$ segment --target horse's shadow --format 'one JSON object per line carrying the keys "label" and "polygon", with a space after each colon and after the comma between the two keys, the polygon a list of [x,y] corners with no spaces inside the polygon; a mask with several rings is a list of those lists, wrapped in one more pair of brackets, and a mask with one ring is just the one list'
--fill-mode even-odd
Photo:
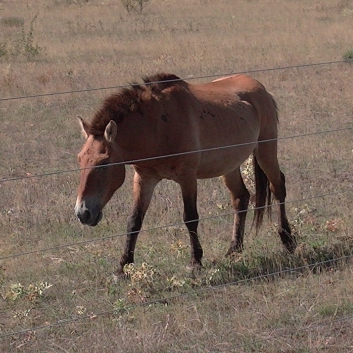
{"label": "horse's shadow", "polygon": [[313,245],[301,244],[297,249],[294,255],[287,252],[257,253],[258,254],[244,252],[243,254],[235,254],[229,258],[211,261],[205,264],[204,273],[200,274],[204,283],[213,286],[221,285],[250,283],[256,281],[273,281],[285,277],[295,277],[304,276],[310,274],[319,274],[323,272],[344,268],[346,264],[351,262],[353,258],[353,238],[349,238],[343,243],[339,242],[331,244]]}

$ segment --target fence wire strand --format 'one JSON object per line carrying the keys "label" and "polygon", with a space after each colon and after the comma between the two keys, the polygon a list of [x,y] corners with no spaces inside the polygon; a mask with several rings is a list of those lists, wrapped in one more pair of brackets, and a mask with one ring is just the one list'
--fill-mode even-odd
{"label": "fence wire strand", "polygon": [[[220,74],[202,75],[198,76],[191,75],[187,77],[173,80],[163,81],[156,81],[147,83],[147,85],[150,85],[158,83],[173,82],[184,80],[187,81],[191,80],[212,78],[235,75],[236,74],[251,74],[263,72],[268,72],[282,70],[301,68],[330,65],[332,64],[347,63],[347,60],[338,60],[336,61],[328,61],[324,62],[310,63],[286,66],[281,66],[272,68],[268,68],[256,69],[233,72],[224,73]],[[24,99],[45,97],[70,94],[81,93],[114,89],[121,89],[134,86],[138,84],[126,84],[124,85],[120,85],[103,87],[80,89],[67,91],[55,92],[22,96],[18,96],[2,98],[1,97],[0,101],[7,101]]]}
{"label": "fence wire strand", "polygon": [[[257,340],[255,340],[249,343],[237,345],[232,348],[231,350],[222,351],[219,353],[236,353],[238,349],[242,348],[247,347],[261,343],[265,341],[269,342],[273,339],[270,337],[266,337],[268,338],[264,338]],[[301,332],[303,331],[316,329],[323,325],[325,323],[319,322],[315,322],[307,326],[301,328],[297,328],[296,332]],[[332,325],[333,324],[351,320],[353,319],[353,315],[349,315],[344,317],[334,319],[329,322],[328,323]],[[282,338],[287,338],[285,337],[284,337],[282,334]]]}
{"label": "fence wire strand", "polygon": [[[213,151],[240,147],[251,144],[260,143],[265,143],[273,141],[279,141],[293,139],[303,137],[307,137],[326,134],[331,133],[353,130],[353,127],[345,127],[331,130],[322,131],[318,131],[310,133],[301,134],[289,136],[263,140],[223,146],[216,147],[183,152],[145,158],[131,160],[120,162],[105,164],[104,167],[111,166],[126,164],[128,165],[148,161],[174,157],[192,154],[196,153],[209,152]],[[65,170],[61,170],[39,174],[21,176],[9,178],[0,179],[0,184],[6,182],[50,176],[62,174],[76,172],[87,169],[101,168],[103,166],[91,166],[93,167],[79,168],[69,169]]]}
{"label": "fence wire strand", "polygon": [[[130,305],[123,308],[126,310],[131,310],[140,307],[148,307],[148,306],[162,303],[163,304],[193,295],[199,295],[211,291],[223,289],[227,289],[228,287],[266,279],[290,273],[296,273],[305,270],[310,270],[316,267],[338,262],[350,260],[353,256],[353,254],[321,261],[311,264],[286,269],[279,271],[272,272],[268,274],[260,275],[227,283],[217,285],[208,287],[204,287],[199,289],[183,293],[172,295],[168,297],[159,298],[144,302]],[[101,316],[119,314],[119,309],[111,309],[98,312],[83,316],[72,318],[67,318],[59,320],[54,323],[6,333],[0,335],[0,339],[11,336],[53,328],[59,326],[93,319]]]}
{"label": "fence wire strand", "polygon": [[[198,295],[209,292],[228,288],[228,287],[265,279],[286,274],[301,272],[306,269],[310,270],[316,267],[349,260],[353,258],[353,254],[296,267],[273,272],[268,274],[260,275],[223,284],[208,287],[204,287],[197,290],[177,294],[167,297],[154,299],[149,301],[137,304],[133,304],[125,308],[128,310],[143,306],[144,307],[160,303],[164,303],[187,297],[193,295]],[[106,315],[113,315],[117,312],[116,308],[84,316],[62,319],[51,324],[0,334],[0,339],[21,334],[43,330],[69,324],[76,323]],[[263,69],[250,70],[220,74],[187,77],[181,80],[191,80],[211,78],[226,76],[242,73],[257,73],[261,72],[320,66],[347,62],[343,60],[332,61],[303,64]],[[7,101],[61,95],[124,88],[133,86],[131,84],[106,87],[91,88],[76,90],[13,97],[1,98],[0,101]],[[106,240],[126,235],[126,233],[106,237],[91,239],[68,244],[59,245],[48,248],[30,251],[3,257],[0,257],[0,261],[12,258],[17,258],[22,256],[56,250],[73,246],[82,245],[94,242]],[[232,148],[246,144],[239,144],[202,150],[183,152],[184,153],[173,154],[123,162],[125,164],[132,164],[147,160],[164,158],[194,153],[210,151],[219,149]],[[23,176],[11,178],[1,179],[0,183],[40,177],[52,176],[65,173],[81,171],[79,167],[78,169],[62,170],[27,176]],[[279,138],[276,140],[282,140],[338,132],[346,130],[352,130],[353,127],[347,127],[333,130],[316,132]],[[321,198],[349,192],[353,190],[344,190],[331,193],[323,194],[296,200],[290,200],[285,203],[292,203],[306,201],[317,198]],[[223,352],[233,352],[241,348],[269,340],[267,337],[250,343],[237,345],[230,350]],[[150,228],[142,231],[146,231],[182,225],[185,223],[181,222],[171,225],[167,225]],[[302,331],[313,329],[320,327],[323,323],[315,323],[297,330]],[[330,323],[342,322],[347,320],[351,320],[353,316],[347,316],[342,318],[334,319]],[[227,216],[235,214],[233,212],[223,214],[199,219],[202,220]],[[277,139],[261,141],[255,143],[269,142]],[[121,163],[113,163],[109,165],[115,165]],[[257,208],[249,209],[251,212]],[[155,81],[148,84],[156,83]],[[165,81],[157,81],[161,83]],[[271,207],[272,205],[263,207]]]}
{"label": "fence wire strand", "polygon": [[[127,235],[127,232],[98,238],[84,240],[72,243],[59,245],[47,248],[39,249],[21,253],[0,257],[0,261],[13,258],[17,258],[30,255],[42,253],[50,251],[62,249],[82,245],[84,245],[97,242],[109,240]],[[300,199],[294,200],[289,200],[285,202],[285,204],[301,202],[305,201],[309,201],[315,199],[344,194],[346,193],[353,192],[353,188],[351,189],[343,190],[325,194],[318,195]],[[145,229],[141,229],[139,233],[159,230],[165,228],[170,228],[178,226],[182,226],[186,223],[182,222],[177,222],[177,223],[166,225],[152,227]],[[207,217],[199,218],[198,221],[202,221],[234,215],[234,211]],[[270,207],[275,207],[277,204],[266,205],[266,206],[250,208],[250,209],[239,211],[239,213],[247,212]],[[193,222],[193,220],[188,222]]]}

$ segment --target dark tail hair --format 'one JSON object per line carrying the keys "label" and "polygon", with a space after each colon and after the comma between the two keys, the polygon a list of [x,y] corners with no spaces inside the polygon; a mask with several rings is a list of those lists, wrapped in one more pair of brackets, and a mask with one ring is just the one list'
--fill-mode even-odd
{"label": "dark tail hair", "polygon": [[267,213],[270,218],[271,216],[271,211],[272,207],[268,207],[271,205],[271,195],[270,184],[268,179],[266,175],[259,165],[254,154],[253,159],[253,163],[255,178],[255,189],[256,193],[255,198],[255,210],[254,214],[253,225],[255,225],[256,231],[261,227],[265,213]]}

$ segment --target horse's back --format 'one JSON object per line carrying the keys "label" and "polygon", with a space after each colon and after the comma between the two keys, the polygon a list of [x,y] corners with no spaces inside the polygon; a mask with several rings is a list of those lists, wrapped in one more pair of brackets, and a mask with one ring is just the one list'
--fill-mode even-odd
{"label": "horse's back", "polygon": [[[260,122],[254,106],[240,97],[233,80],[227,80],[226,84],[220,81],[215,83],[197,84],[188,85],[190,95],[184,97],[188,102],[188,114],[185,114],[185,106],[179,105],[180,109],[177,114],[180,116],[176,129],[180,129],[182,121],[186,121],[187,129],[184,129],[184,134],[172,134],[178,138],[179,144],[183,138],[187,139],[190,149],[197,150],[207,150],[194,158],[198,159],[197,166],[197,178],[208,178],[226,174],[238,167],[251,153],[256,146],[260,130]],[[169,142],[174,139],[172,136]],[[188,158],[193,159],[193,155]]]}
{"label": "horse's back", "polygon": [[220,78],[204,85],[200,85],[203,91],[214,91],[227,93],[231,95],[236,95],[239,99],[248,103],[253,106],[260,121],[260,133],[259,140],[277,138],[277,126],[278,120],[277,109],[277,105],[271,93],[258,81],[249,75],[241,74],[234,75]]}
{"label": "horse's back", "polygon": [[248,75],[242,74],[236,74],[234,75],[222,77],[211,82],[205,85],[213,86],[215,89],[224,90],[231,92],[253,92],[264,89],[264,86],[258,81],[252,77]]}
{"label": "horse's back", "polygon": [[224,140],[224,142],[231,142],[235,140],[240,143],[251,140],[253,141],[257,139],[260,132],[261,120],[266,118],[266,115],[276,117],[276,107],[271,95],[267,92],[263,85],[253,78],[247,75],[232,75],[234,76],[224,77],[209,83],[189,85],[189,89],[197,101],[195,105],[197,111],[195,118],[198,122],[200,129],[204,129],[208,137],[207,139],[212,140],[210,133],[213,127],[218,132],[219,138]]}
{"label": "horse's back", "polygon": [[[275,116],[276,110],[269,106],[273,103],[271,96],[259,82],[249,76],[243,75],[236,75],[231,77],[223,78],[213,82],[202,84],[173,83],[163,88],[157,100],[151,94],[151,104],[146,110],[151,116],[153,124],[146,123],[146,128],[139,130],[143,132],[143,139],[152,139],[154,147],[150,155],[157,155],[182,154],[173,158],[144,163],[145,168],[152,166],[158,177],[172,179],[176,181],[187,172],[196,173],[197,178],[209,178],[227,174],[234,170],[253,152],[256,147],[263,129],[262,125],[267,116]],[[192,151],[201,151],[198,153],[187,153]],[[150,134],[145,132],[151,127]],[[272,113],[268,111],[272,109]]]}

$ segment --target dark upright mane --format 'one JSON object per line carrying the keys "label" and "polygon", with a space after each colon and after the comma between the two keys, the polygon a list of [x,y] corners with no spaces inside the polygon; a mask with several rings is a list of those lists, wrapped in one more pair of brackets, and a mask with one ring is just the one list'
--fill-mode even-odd
{"label": "dark upright mane", "polygon": [[177,76],[173,74],[168,74],[160,73],[152,76],[144,77],[143,79],[149,90],[153,92],[153,94],[158,95],[156,96],[160,95],[163,90],[173,86],[179,85],[180,86],[185,86],[185,82],[183,81]]}
{"label": "dark upright mane", "polygon": [[168,74],[160,73],[158,74],[143,78],[144,84],[131,83],[131,87],[122,89],[119,93],[113,94],[104,100],[102,107],[97,112],[90,123],[88,125],[88,133],[94,135],[103,135],[106,127],[110,120],[113,120],[117,123],[122,122],[127,114],[138,112],[141,108],[141,104],[152,97],[160,97],[165,89],[175,86],[182,87],[186,87],[186,83],[177,76],[173,74]]}

